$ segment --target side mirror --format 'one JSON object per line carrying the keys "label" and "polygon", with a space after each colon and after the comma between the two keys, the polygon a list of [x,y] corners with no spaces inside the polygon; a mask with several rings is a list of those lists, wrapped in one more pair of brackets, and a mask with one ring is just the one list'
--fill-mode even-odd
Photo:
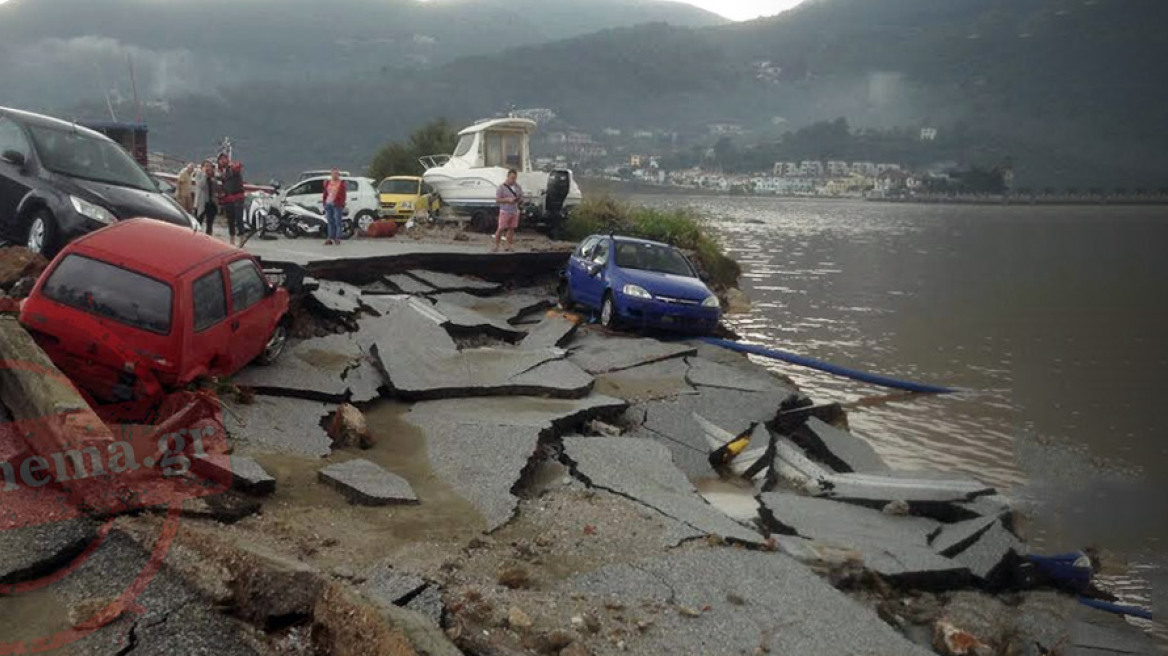
{"label": "side mirror", "polygon": [[0,159],[23,170],[26,164],[26,159],[23,153],[15,150],[7,150],[0,154]]}
{"label": "side mirror", "polygon": [[598,263],[594,263],[589,266],[589,274],[594,277],[598,275],[602,272],[604,268],[604,264]]}

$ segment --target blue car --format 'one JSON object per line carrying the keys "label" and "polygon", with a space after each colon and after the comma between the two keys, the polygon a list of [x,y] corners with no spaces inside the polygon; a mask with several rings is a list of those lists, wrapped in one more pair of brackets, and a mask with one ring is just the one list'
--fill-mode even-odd
{"label": "blue car", "polygon": [[612,328],[619,324],[684,332],[705,333],[712,331],[719,322],[721,310],[718,298],[704,283],[689,260],[674,247],[658,242],[611,235],[594,235],[582,241],[571,255],[560,286],[560,300],[565,309],[578,305],[598,311],[602,325]]}

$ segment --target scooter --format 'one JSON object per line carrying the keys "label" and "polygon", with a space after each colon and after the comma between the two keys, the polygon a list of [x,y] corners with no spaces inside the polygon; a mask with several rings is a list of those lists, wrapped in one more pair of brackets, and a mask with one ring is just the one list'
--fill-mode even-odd
{"label": "scooter", "polygon": [[[303,236],[313,236],[326,237],[328,225],[325,215],[315,209],[294,203],[285,201],[281,206],[281,229],[286,238],[293,239]],[[341,238],[346,240],[352,238],[356,231],[355,223],[348,215],[348,210],[346,207],[342,221]]]}

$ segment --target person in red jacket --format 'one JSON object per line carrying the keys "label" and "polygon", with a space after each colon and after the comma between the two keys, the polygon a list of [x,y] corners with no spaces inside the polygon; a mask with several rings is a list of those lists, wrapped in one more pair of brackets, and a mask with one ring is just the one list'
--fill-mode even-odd
{"label": "person in red jacket", "polygon": [[340,245],[342,232],[343,214],[346,203],[346,182],[341,180],[339,170],[335,168],[331,172],[331,178],[325,183],[322,197],[327,223],[327,234],[325,245]]}
{"label": "person in red jacket", "polygon": [[232,162],[226,153],[221,153],[218,157],[220,205],[227,221],[230,243],[235,246],[237,231],[241,230],[245,193],[241,162]]}

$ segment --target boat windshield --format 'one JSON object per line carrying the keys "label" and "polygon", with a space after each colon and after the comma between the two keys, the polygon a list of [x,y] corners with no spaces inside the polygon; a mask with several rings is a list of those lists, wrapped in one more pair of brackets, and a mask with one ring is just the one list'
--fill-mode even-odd
{"label": "boat windshield", "polygon": [[645,270],[687,277],[697,277],[688,261],[682,254],[672,247],[660,245],[632,242],[618,243],[616,251],[616,264],[621,268]]}
{"label": "boat windshield", "polygon": [[463,157],[469,153],[475,141],[475,135],[471,134],[469,135],[465,135],[461,137],[454,151],[454,157]]}
{"label": "boat windshield", "polygon": [[379,188],[380,193],[385,194],[416,195],[420,193],[419,188],[420,182],[416,180],[400,180],[387,179],[382,182]]}
{"label": "boat windshield", "polygon": [[149,191],[158,190],[150,178],[122,147],[111,141],[70,129],[62,129],[32,124],[29,128],[41,163],[53,172],[77,178]]}

